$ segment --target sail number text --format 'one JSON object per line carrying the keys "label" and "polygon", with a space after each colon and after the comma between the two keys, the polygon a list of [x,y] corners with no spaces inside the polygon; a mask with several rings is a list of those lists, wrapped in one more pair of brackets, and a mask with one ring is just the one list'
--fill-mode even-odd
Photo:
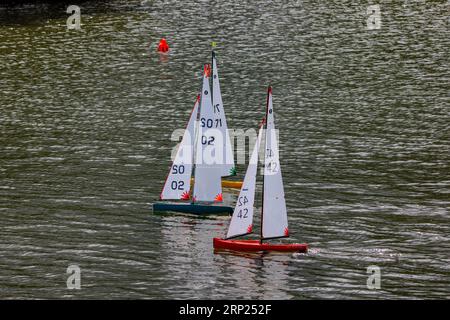
{"label": "sail number text", "polygon": [[[247,218],[248,216],[248,208],[242,208],[244,209],[240,209],[237,215],[238,218],[243,219]],[[240,196],[238,199],[238,207],[245,206],[249,201],[247,197],[245,196]]]}
{"label": "sail number text", "polygon": [[218,127],[222,127],[222,119],[211,119],[201,118],[201,127],[213,128],[213,127],[217,128]]}
{"label": "sail number text", "polygon": [[[184,185],[185,185],[184,181],[173,180],[170,185],[171,189],[174,190],[184,190]],[[179,174],[181,175],[185,173],[185,166],[183,165],[173,165],[172,168],[172,174]]]}
{"label": "sail number text", "polygon": [[207,137],[203,135],[201,138],[201,143],[204,145],[214,145],[215,138],[216,137],[212,136]]}

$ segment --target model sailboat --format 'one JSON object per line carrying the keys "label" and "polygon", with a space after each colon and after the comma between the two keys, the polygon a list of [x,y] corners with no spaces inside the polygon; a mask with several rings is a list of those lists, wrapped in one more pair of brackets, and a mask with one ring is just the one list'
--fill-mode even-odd
{"label": "model sailboat", "polygon": [[[171,211],[191,213],[195,214],[230,213],[234,210],[230,206],[217,205],[222,202],[222,188],[221,183],[223,160],[214,158],[216,154],[220,156],[219,148],[223,146],[223,133],[218,129],[222,119],[213,107],[209,82],[211,71],[210,64],[204,66],[202,92],[198,96],[190,117],[184,134],[160,196],[160,200],[184,200],[189,202],[182,202],[172,203],[160,202],[153,204],[153,211]],[[195,178],[191,184],[191,175],[194,174]]]}
{"label": "model sailboat", "polygon": [[[205,124],[216,128],[221,131],[222,137],[221,141],[223,146],[218,150],[222,156],[220,167],[222,177],[235,176],[236,172],[234,161],[234,157],[231,140],[229,135],[227,122],[224,109],[221,92],[217,63],[216,55],[214,51],[212,51],[212,103],[214,112],[218,119],[216,123],[207,123]],[[222,179],[222,187],[227,188],[233,188],[240,189],[242,186],[242,181],[232,180],[226,180]]]}
{"label": "model sailboat", "polygon": [[[283,238],[289,237],[287,214],[281,170],[280,166],[278,146],[275,129],[271,87],[269,87],[267,97],[266,116],[260,129],[244,180],[233,214],[226,237],[224,239],[214,238],[213,241],[214,248],[219,249],[226,249],[242,251],[274,251],[297,252],[307,252],[307,244],[274,244],[263,242],[265,240]],[[261,218],[261,231],[259,240],[230,240],[234,238],[251,234],[253,230],[253,211],[256,187],[256,180],[258,157],[261,140],[265,132],[263,188]]]}

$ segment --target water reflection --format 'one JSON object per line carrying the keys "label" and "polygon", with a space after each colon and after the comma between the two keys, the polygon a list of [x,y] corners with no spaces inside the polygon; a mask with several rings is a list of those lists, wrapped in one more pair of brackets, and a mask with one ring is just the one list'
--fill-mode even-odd
{"label": "water reflection", "polygon": [[220,273],[229,276],[233,292],[232,297],[238,299],[289,299],[293,297],[285,289],[287,288],[289,279],[287,273],[288,263],[291,259],[290,254],[262,253],[247,253],[224,250],[215,250],[215,260],[222,265]]}

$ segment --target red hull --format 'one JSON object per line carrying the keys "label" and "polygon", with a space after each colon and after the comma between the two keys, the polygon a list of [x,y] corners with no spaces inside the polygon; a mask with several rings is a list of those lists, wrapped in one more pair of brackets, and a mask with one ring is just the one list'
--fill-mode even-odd
{"label": "red hull", "polygon": [[218,238],[213,238],[213,244],[215,249],[225,249],[239,251],[267,251],[290,252],[307,252],[308,247],[307,244],[275,244],[263,243],[261,244],[259,240],[226,240]]}

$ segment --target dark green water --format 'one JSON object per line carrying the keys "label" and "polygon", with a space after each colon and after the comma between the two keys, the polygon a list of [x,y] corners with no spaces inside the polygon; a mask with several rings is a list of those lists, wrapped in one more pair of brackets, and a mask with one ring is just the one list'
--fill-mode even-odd
{"label": "dark green water", "polygon": [[[382,29],[366,31],[366,11],[369,1],[276,1],[264,3],[256,1],[154,1],[129,1],[82,2],[81,7],[82,31],[66,30],[66,7],[34,5],[0,9],[0,298],[251,298],[298,299],[325,298],[450,298],[450,59],[449,4],[444,1],[381,1]],[[157,199],[170,163],[171,131],[184,126],[200,85],[201,65],[209,61],[210,41],[216,41],[224,103],[230,128],[254,129],[264,113],[266,85],[274,86],[274,104],[280,136],[281,159],[292,240],[310,243],[310,252],[305,255],[256,254],[242,255],[213,254],[212,237],[225,234],[228,217],[201,219],[183,215],[154,215],[150,205]],[[66,289],[66,268],[73,263],[81,267],[81,290]],[[381,267],[381,289],[368,290],[366,268],[372,264]],[[168,58],[160,58],[154,50],[160,37],[166,36],[172,49]],[[238,166],[239,175],[244,175],[245,165]],[[231,205],[237,194],[228,195]]]}

